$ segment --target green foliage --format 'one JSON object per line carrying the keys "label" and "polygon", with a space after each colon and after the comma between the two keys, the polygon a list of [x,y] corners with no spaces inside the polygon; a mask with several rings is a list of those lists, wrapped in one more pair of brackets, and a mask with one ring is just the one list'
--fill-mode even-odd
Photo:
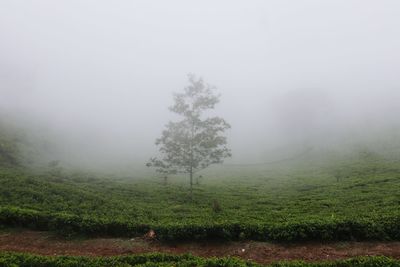
{"label": "green foliage", "polygon": [[[204,175],[208,178],[194,190],[195,201],[187,201],[187,196],[182,189],[185,185],[184,178],[177,177],[167,185],[162,185],[156,180],[147,178],[140,180],[97,178],[92,175],[82,174],[64,174],[60,177],[48,172],[38,175],[15,169],[0,168],[0,225],[20,226],[36,229],[57,231],[67,236],[74,234],[122,236],[143,235],[153,228],[158,238],[166,240],[203,239],[215,238],[231,240],[243,239],[278,241],[331,240],[400,240],[400,164],[396,161],[375,161],[372,169],[369,160],[359,159],[344,164],[334,163],[335,168],[342,169],[346,174],[339,184],[332,175],[333,166],[309,168],[258,168],[212,169]],[[210,206],[211,199],[217,199],[222,210],[215,212]]]}
{"label": "green foliage", "polygon": [[169,109],[180,116],[181,120],[177,122],[170,122],[166,125],[166,129],[162,132],[162,136],[155,141],[159,148],[160,156],[151,158],[147,165],[149,167],[154,167],[158,173],[165,174],[188,173],[190,176],[190,192],[192,196],[193,174],[213,164],[222,163],[225,157],[231,157],[231,153],[227,146],[227,138],[223,135],[225,130],[229,129],[230,125],[223,119],[219,117],[209,117],[205,118],[205,112],[211,109],[219,102],[219,97],[213,93],[213,88],[205,83],[202,79],[196,79],[194,75],[189,75],[189,86],[185,87],[183,93],[175,94],[175,104]]}
{"label": "green foliage", "polygon": [[10,119],[5,119],[5,115],[0,113],[0,167],[8,167],[17,168],[23,166],[31,165],[38,153],[37,148],[31,142],[27,137],[25,130],[21,126],[14,122]]}
{"label": "green foliage", "polygon": [[[169,266],[190,267],[194,266],[221,267],[262,267],[262,265],[245,261],[235,258],[202,258],[189,255],[145,254],[141,255],[106,257],[102,258],[74,256],[41,256],[29,254],[17,253],[12,253],[2,252],[0,255],[0,267],[12,267],[16,266],[23,267],[29,267],[33,266],[42,267],[89,267],[112,266],[120,267],[139,266],[150,266],[154,267]],[[400,261],[385,257],[362,257],[345,260],[315,263],[307,263],[299,261],[293,262],[283,262],[264,266],[277,267],[376,267],[381,266],[392,267],[396,267],[400,266]]]}
{"label": "green foliage", "polygon": [[18,164],[18,158],[19,154],[18,147],[19,139],[14,134],[4,127],[4,126],[0,121],[0,166],[14,166]]}

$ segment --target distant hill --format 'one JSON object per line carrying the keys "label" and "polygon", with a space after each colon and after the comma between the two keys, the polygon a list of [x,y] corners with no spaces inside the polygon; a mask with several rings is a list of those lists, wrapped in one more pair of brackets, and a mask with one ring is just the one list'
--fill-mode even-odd
{"label": "distant hill", "polygon": [[17,167],[26,166],[33,163],[34,157],[37,153],[37,148],[28,137],[27,133],[25,128],[15,121],[8,119],[0,114],[0,167]]}
{"label": "distant hill", "polygon": [[19,163],[19,157],[18,144],[21,140],[18,138],[16,130],[12,129],[12,127],[6,123],[2,121],[0,121],[0,164],[1,166],[8,165],[18,165]]}

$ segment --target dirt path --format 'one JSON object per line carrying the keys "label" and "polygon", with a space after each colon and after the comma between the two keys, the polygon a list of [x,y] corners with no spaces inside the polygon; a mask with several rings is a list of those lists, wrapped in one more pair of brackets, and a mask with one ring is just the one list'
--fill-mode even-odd
{"label": "dirt path", "polygon": [[29,252],[44,255],[72,255],[105,256],[129,254],[137,254],[151,252],[173,253],[174,254],[191,253],[194,255],[206,257],[217,256],[234,256],[266,264],[274,261],[299,259],[307,261],[314,261],[340,259],[357,256],[376,255],[384,255],[400,259],[400,242],[348,242],[324,244],[311,243],[286,245],[247,241],[243,242],[216,243],[214,242],[165,244],[153,241],[146,241],[139,238],[133,239],[101,238],[78,240],[64,240],[50,233],[24,230],[12,230],[0,232],[0,251]]}

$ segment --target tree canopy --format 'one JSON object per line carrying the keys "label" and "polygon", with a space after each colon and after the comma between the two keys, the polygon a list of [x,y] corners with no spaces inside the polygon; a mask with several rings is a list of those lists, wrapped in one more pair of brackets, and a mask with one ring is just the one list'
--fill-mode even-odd
{"label": "tree canopy", "polygon": [[185,87],[183,93],[176,93],[174,96],[174,105],[169,108],[169,110],[181,116],[181,120],[168,123],[160,138],[156,139],[156,144],[159,148],[160,156],[151,158],[147,165],[155,168],[157,172],[165,175],[181,173],[187,173],[190,177],[190,188],[192,193],[193,179],[193,174],[213,164],[223,163],[224,158],[231,157],[231,152],[227,145],[227,139],[223,132],[231,127],[223,118],[217,117],[207,117],[206,112],[213,109],[219,101],[219,96],[214,93],[215,87],[206,84],[202,78],[197,78],[191,74],[189,76],[189,85]]}

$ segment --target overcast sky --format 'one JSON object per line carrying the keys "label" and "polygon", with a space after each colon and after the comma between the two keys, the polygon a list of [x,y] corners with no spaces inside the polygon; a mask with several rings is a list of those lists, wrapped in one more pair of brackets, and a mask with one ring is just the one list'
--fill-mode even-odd
{"label": "overcast sky", "polygon": [[229,135],[234,154],[249,157],[253,160],[269,150],[287,144],[300,143],[309,138],[366,126],[381,129],[383,125],[397,128],[400,109],[400,0],[275,0],[225,1],[219,0],[183,1],[121,0],[117,1],[85,0],[1,0],[0,6],[0,109],[43,122],[52,131],[64,134],[66,149],[85,148],[97,154],[101,151],[109,155],[148,157],[155,151],[154,140],[160,133],[164,124],[172,118],[167,109],[172,103],[172,93],[182,90],[187,80],[186,73],[195,73],[217,87],[222,99],[216,111],[233,125]]}

